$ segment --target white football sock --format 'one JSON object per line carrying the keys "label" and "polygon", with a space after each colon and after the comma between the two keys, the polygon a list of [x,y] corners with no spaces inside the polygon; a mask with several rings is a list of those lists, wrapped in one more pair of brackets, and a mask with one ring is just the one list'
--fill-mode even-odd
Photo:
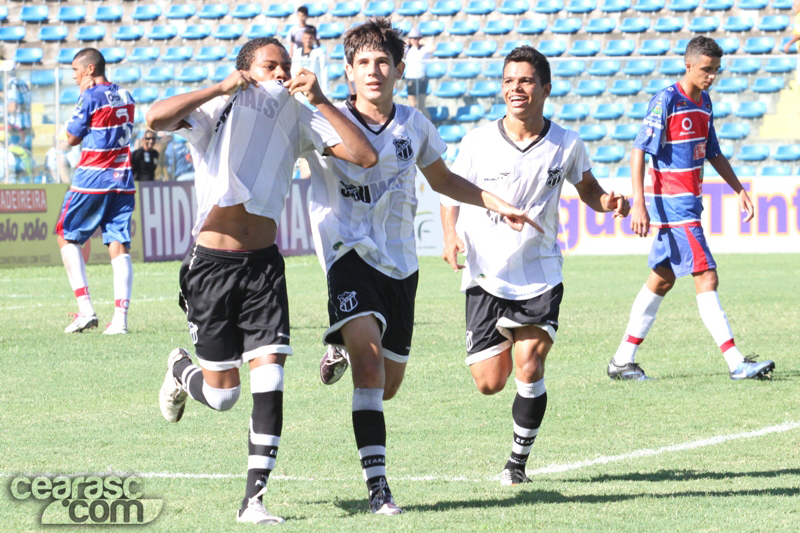
{"label": "white football sock", "polygon": [[654,293],[643,285],[633,304],[629,321],[626,330],[626,334],[613,358],[614,364],[622,366],[628,363],[633,363],[637,349],[648,333],[655,319],[659,307],[664,298]]}
{"label": "white football sock", "polygon": [[114,315],[112,323],[127,326],[127,314],[132,290],[133,274],[132,262],[129,254],[123,254],[111,260],[112,270],[113,268],[115,309]]}
{"label": "white football sock", "polygon": [[703,322],[709,331],[722,352],[731,372],[735,370],[738,365],[745,359],[735,345],[732,332],[729,323],[725,314],[721,307],[717,291],[707,291],[696,295],[699,310]]}
{"label": "white football sock", "polygon": [[82,255],[80,245],[69,243],[62,247],[60,251],[71,287],[76,297],[81,315],[90,316],[95,314],[90,298],[84,260]]}

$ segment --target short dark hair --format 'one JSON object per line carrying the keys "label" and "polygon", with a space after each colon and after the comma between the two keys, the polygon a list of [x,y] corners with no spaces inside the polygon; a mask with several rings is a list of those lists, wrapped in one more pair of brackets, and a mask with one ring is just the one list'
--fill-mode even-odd
{"label": "short dark hair", "polygon": [[105,70],[106,62],[104,57],[100,51],[94,48],[88,47],[82,49],[74,55],[73,61],[77,60],[86,65],[95,65],[95,75],[100,76],[105,74]]}
{"label": "short dark hair", "polygon": [[387,53],[393,60],[396,67],[403,59],[405,48],[405,44],[399,31],[393,28],[389,17],[375,17],[360,25],[350,29],[345,33],[343,41],[347,63],[353,65],[355,54],[363,50],[375,50]]}
{"label": "short dark hair", "polygon": [[297,10],[297,13],[302,13],[306,15],[309,15],[309,11],[307,6],[303,5],[304,6],[300,6]]}
{"label": "short dark hair", "polygon": [[505,58],[503,66],[503,72],[508,64],[514,62],[526,62],[530,64],[538,76],[542,85],[551,83],[551,72],[549,62],[545,56],[540,52],[532,47],[527,45],[523,45],[512,50]]}
{"label": "short dark hair", "polygon": [[697,36],[692,38],[687,45],[684,57],[687,61],[691,57],[705,56],[713,58],[722,58],[724,51],[714,39],[704,36]]}
{"label": "short dark hair", "polygon": [[303,31],[303,34],[310,34],[316,37],[317,33],[317,31],[315,27],[310,25],[308,27],[307,25]]}
{"label": "short dark hair", "polygon": [[250,69],[252,63],[255,58],[256,51],[261,48],[268,45],[275,45],[281,48],[285,49],[284,45],[277,39],[273,37],[266,37],[262,38],[256,38],[249,41],[241,48],[237,56],[235,67],[238,70],[246,71]]}

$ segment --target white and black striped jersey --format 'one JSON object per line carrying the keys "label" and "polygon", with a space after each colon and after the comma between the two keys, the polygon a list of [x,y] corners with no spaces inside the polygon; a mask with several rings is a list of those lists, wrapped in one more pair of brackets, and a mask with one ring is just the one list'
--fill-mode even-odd
{"label": "white and black striped jersey", "polygon": [[557,239],[559,224],[560,193],[565,180],[575,185],[582,180],[582,173],[591,169],[586,148],[577,133],[546,120],[544,134],[526,145],[512,141],[507,134],[501,119],[472,130],[464,137],[452,171],[519,208],[527,210],[530,217],[544,229],[544,234],[526,224],[520,233],[512,230],[495,213],[479,207],[460,203],[441,195],[441,203],[446,206],[461,206],[456,228],[466,246],[466,261],[462,281],[462,290],[478,285],[494,296],[512,300],[530,299],[551,289],[562,281],[562,258]]}
{"label": "white and black striped jersey", "polygon": [[369,126],[350,102],[337,105],[345,116],[360,127],[379,155],[379,161],[374,167],[366,169],[332,157],[322,157],[316,154],[308,158],[311,171],[310,214],[316,250],[321,263],[326,272],[335,261],[350,250],[355,250],[367,264],[384,274],[396,279],[404,279],[418,270],[414,225],[417,204],[415,182],[417,167],[424,168],[438,160],[446,149],[446,145],[431,122],[414,108],[402,105],[395,105],[391,115],[383,126]]}
{"label": "white and black striped jersey", "polygon": [[242,204],[249,213],[273,219],[277,223],[280,219],[296,161],[301,153],[313,150],[321,152],[327,147],[339,144],[341,140],[326,119],[291,96],[280,82],[266,82],[257,87],[250,86],[227,97],[217,97],[196,109],[186,119],[192,129],[178,130],[189,142],[195,166],[195,184],[197,200],[197,218],[191,234],[196,237],[213,206],[225,207]]}

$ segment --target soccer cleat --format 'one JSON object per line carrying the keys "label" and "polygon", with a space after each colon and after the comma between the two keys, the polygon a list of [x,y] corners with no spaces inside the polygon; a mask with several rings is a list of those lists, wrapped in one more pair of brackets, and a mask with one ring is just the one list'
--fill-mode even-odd
{"label": "soccer cleat", "polygon": [[404,511],[395,504],[393,497],[385,480],[381,479],[370,491],[369,498],[369,504],[370,510],[373,514],[388,515],[395,515],[400,514]]}
{"label": "soccer cleat", "polygon": [[178,422],[183,415],[188,394],[182,387],[173,374],[173,369],[175,364],[184,357],[190,358],[189,353],[181,348],[177,348],[170,353],[168,357],[168,367],[165,378],[159,393],[159,405],[163,416],[169,422]]}
{"label": "soccer cleat", "polygon": [[237,522],[241,522],[257,524],[264,524],[268,525],[279,524],[286,522],[283,518],[273,515],[266,510],[261,500],[257,497],[249,498],[247,507],[243,510],[237,511]]}
{"label": "soccer cleat", "polygon": [[336,383],[343,375],[349,365],[348,359],[344,350],[329,345],[327,350],[320,362],[320,378],[323,384],[330,385]]}
{"label": "soccer cleat", "polygon": [[74,320],[64,329],[64,333],[79,333],[87,329],[91,329],[97,327],[98,323],[98,319],[96,315],[83,315],[74,313],[70,313]]}
{"label": "soccer cleat", "polygon": [[621,366],[615,365],[613,358],[608,365],[607,371],[609,378],[623,380],[647,380],[652,379],[645,375],[644,370],[636,363],[627,363]]}
{"label": "soccer cleat", "polygon": [[128,334],[128,329],[126,324],[121,325],[110,322],[102,333],[107,335]]}
{"label": "soccer cleat", "polygon": [[730,372],[730,377],[732,380],[751,379],[771,379],[775,364],[772,360],[767,360],[759,362],[754,359],[758,356],[752,355],[748,355],[736,368],[735,370]]}
{"label": "soccer cleat", "polygon": [[518,469],[509,469],[507,468],[502,471],[501,476],[501,484],[505,486],[513,486],[524,483],[530,483],[533,481],[525,475],[524,470]]}

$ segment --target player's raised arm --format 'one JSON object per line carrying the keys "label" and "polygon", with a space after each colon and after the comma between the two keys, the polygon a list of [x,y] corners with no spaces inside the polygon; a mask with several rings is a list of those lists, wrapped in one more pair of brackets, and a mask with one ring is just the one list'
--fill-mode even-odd
{"label": "player's raised arm", "polygon": [[441,205],[440,210],[444,240],[444,245],[442,259],[446,262],[456,271],[465,268],[463,264],[458,264],[458,253],[465,253],[465,245],[456,232],[456,223],[458,219],[460,208],[457,206],[449,206]]}
{"label": "player's raised arm", "polygon": [[226,78],[215,85],[168,98],[155,103],[146,114],[146,121],[149,128],[156,131],[173,131],[178,129],[191,127],[183,120],[193,111],[215,97],[233,93],[250,85],[258,86],[257,82],[245,71],[235,70]]}
{"label": "player's raised arm", "polygon": [[611,191],[607,193],[592,174],[591,169],[582,173],[582,179],[575,187],[582,201],[594,210],[598,212],[613,212],[615,217],[623,217],[627,216],[630,210],[630,204],[628,200],[625,196]]}
{"label": "player's raised arm", "polygon": [[744,222],[750,221],[754,216],[754,207],[750,198],[747,192],[742,185],[735,173],[726,157],[721,153],[708,160],[718,173],[723,180],[732,188],[737,195],[740,211],[745,214]]}

